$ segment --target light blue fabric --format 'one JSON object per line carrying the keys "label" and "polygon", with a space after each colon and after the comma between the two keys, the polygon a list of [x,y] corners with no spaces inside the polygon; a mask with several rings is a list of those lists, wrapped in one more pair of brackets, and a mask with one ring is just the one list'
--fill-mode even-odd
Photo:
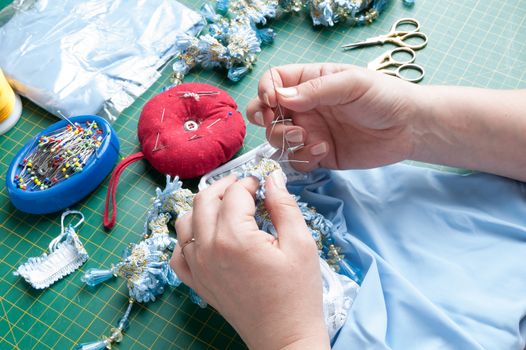
{"label": "light blue fabric", "polygon": [[333,221],[338,227],[337,241],[351,262],[360,266],[365,276],[360,290],[345,324],[334,341],[333,349],[525,349],[526,330],[526,184],[486,173],[463,176],[402,164],[395,165],[369,170],[335,171],[319,170],[310,174],[307,180],[290,184],[289,188]]}

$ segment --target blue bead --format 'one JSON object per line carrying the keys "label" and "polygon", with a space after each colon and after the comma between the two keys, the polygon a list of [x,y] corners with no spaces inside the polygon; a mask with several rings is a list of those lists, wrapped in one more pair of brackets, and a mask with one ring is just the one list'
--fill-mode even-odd
{"label": "blue bead", "polygon": [[127,317],[123,317],[118,321],[117,326],[118,328],[122,329],[123,332],[127,332],[129,328],[129,321]]}
{"label": "blue bead", "polygon": [[185,75],[189,72],[191,67],[189,67],[187,63],[183,60],[176,60],[172,66],[174,73],[180,73],[184,75]]}
{"label": "blue bead", "polygon": [[357,18],[356,23],[357,26],[362,26],[366,24],[366,19],[364,15],[361,15],[361,16]]}
{"label": "blue bead", "polygon": [[237,67],[233,67],[228,70],[228,77],[231,81],[236,82],[240,81],[248,72],[248,68],[244,66],[235,66]]}
{"label": "blue bead", "polygon": [[91,268],[93,269],[88,269],[85,274],[81,277],[81,281],[92,287],[112,278],[113,276],[113,271],[111,270],[105,270],[95,269]]}
{"label": "blue bead", "polygon": [[90,343],[85,343],[78,345],[73,349],[75,350],[102,350],[106,349],[107,345],[108,345],[107,342],[108,341],[102,340],[99,341]]}
{"label": "blue bead", "polygon": [[192,302],[196,304],[200,307],[202,308],[206,308],[207,304],[199,295],[197,295],[193,289],[190,289],[190,298]]}
{"label": "blue bead", "polygon": [[387,0],[376,0],[373,5],[372,7],[376,10],[379,15],[385,8],[388,2]]}
{"label": "blue bead", "polygon": [[360,285],[362,281],[362,280],[361,276],[356,272],[360,272],[359,271],[355,271],[345,260],[340,260],[339,263],[340,270],[339,273],[344,275],[350,278],[355,282]]}
{"label": "blue bead", "polygon": [[415,2],[415,0],[403,0],[403,4],[407,7],[411,7],[414,6]]}

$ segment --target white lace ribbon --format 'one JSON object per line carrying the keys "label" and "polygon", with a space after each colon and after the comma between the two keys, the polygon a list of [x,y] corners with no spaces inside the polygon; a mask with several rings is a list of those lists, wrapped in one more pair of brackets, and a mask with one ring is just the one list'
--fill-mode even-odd
{"label": "white lace ribbon", "polygon": [[[61,233],[49,243],[49,254],[45,253],[38,257],[31,257],[14,272],[14,275],[21,276],[33,287],[37,289],[44,289],[77,269],[88,259],[88,255],[75,231],[76,228],[84,221],[84,217],[82,213],[78,211],[67,211],[62,214],[61,221]],[[75,214],[80,215],[81,219],[73,226],[69,225],[64,228],[64,219],[71,214]]]}

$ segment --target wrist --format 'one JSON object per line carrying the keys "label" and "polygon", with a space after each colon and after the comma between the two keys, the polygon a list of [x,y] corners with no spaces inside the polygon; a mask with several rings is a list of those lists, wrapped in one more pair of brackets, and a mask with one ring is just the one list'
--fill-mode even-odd
{"label": "wrist", "polygon": [[444,135],[441,131],[444,121],[441,121],[441,116],[446,114],[447,105],[441,102],[442,99],[439,92],[431,86],[420,86],[412,92],[415,94],[412,96],[413,104],[410,114],[408,118],[411,132],[412,150],[408,158],[410,160],[427,162],[432,161],[434,152],[433,145],[436,144],[438,139],[442,139]]}
{"label": "wrist", "polygon": [[309,349],[322,350],[330,349],[330,341],[327,329],[324,320],[310,322],[301,322],[304,326],[293,329],[290,327],[282,327],[276,322],[270,331],[265,331],[264,328],[259,328],[248,337],[242,336],[250,350],[266,350],[270,349],[283,350]]}
{"label": "wrist", "polygon": [[321,334],[319,335],[311,335],[301,339],[298,339],[280,348],[280,350],[301,350],[306,349],[321,350],[325,350],[330,349],[330,342],[328,334]]}

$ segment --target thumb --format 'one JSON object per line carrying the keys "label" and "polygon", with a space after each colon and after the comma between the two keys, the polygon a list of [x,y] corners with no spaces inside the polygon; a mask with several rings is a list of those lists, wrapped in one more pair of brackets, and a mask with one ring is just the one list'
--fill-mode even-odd
{"label": "thumb", "polygon": [[272,222],[278,233],[278,239],[280,247],[286,249],[290,248],[295,249],[302,247],[311,245],[315,249],[315,243],[307,227],[304,219],[295,199],[287,190],[285,184],[285,176],[281,170],[276,170],[269,175],[266,182],[265,202],[265,206],[269,213]]}
{"label": "thumb", "polygon": [[363,72],[358,69],[349,69],[337,73],[321,76],[304,82],[296,86],[284,87],[276,87],[278,102],[284,107],[297,112],[304,112],[320,106],[332,106],[349,103],[353,101],[363,94]]}

